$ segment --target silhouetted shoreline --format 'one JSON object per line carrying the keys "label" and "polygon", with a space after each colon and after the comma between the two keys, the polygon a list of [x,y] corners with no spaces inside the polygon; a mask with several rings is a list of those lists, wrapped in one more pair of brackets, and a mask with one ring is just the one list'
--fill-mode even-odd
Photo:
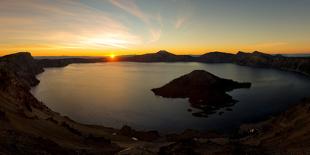
{"label": "silhouetted shoreline", "polygon": [[[36,79],[36,75],[43,72],[45,67],[63,67],[73,63],[93,63],[108,62],[108,59],[73,59],[51,60],[34,60],[32,56],[28,53],[18,53],[6,56],[0,58],[0,101],[1,105],[0,110],[0,147],[1,153],[8,154],[13,153],[18,154],[22,153],[35,154],[114,154],[122,150],[123,153],[147,152],[167,154],[184,152],[201,154],[206,153],[253,153],[257,154],[287,152],[294,152],[295,149],[310,150],[308,141],[310,137],[309,111],[310,105],[309,99],[305,99],[277,117],[271,119],[257,124],[242,126],[240,132],[230,136],[226,136],[212,132],[203,133],[191,130],[185,131],[184,133],[165,136],[159,134],[155,131],[136,131],[125,125],[121,130],[99,126],[80,124],[51,110],[42,103],[37,100],[29,91],[31,87],[36,85],[40,82]],[[309,58],[290,58],[279,56],[272,56],[265,54],[255,52],[251,54],[247,53],[238,53],[236,56],[228,54],[219,53],[207,54],[195,61],[209,63],[234,63],[247,66],[256,67],[267,67],[296,72],[309,75]],[[162,51],[154,58],[150,55],[149,62],[171,62],[182,61],[189,58],[188,56],[176,56]],[[143,58],[134,56],[135,57],[123,59],[121,57],[118,61],[138,61]],[[225,61],[218,59],[225,57]]]}

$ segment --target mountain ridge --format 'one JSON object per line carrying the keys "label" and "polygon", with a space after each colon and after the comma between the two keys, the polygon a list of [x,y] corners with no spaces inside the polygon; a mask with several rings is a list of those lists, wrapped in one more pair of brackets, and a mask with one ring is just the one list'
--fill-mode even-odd
{"label": "mountain ridge", "polygon": [[200,56],[196,57],[188,55],[176,55],[163,50],[155,53],[150,53],[141,55],[137,55],[126,57],[125,58],[120,56],[118,57],[117,61],[140,62],[190,62],[213,63],[231,63],[239,65],[253,67],[272,68],[282,70],[295,72],[309,76],[310,76],[310,57],[287,57],[280,55],[272,55],[257,51],[251,52],[253,53],[248,53],[240,51],[238,53],[234,54],[222,52],[212,52],[206,53]]}

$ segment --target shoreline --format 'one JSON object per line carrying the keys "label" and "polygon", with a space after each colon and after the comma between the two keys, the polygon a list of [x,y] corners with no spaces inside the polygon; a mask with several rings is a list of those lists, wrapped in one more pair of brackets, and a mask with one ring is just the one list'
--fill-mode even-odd
{"label": "shoreline", "polygon": [[[139,139],[140,143],[144,143],[143,138],[153,141],[160,138],[163,144],[168,144],[162,134],[161,136],[155,131],[136,131],[127,126],[126,126],[119,130],[107,127],[95,125],[87,125],[78,123],[51,110],[31,95],[30,91],[30,87],[36,86],[39,82],[36,78],[37,74],[44,72],[43,68],[50,67],[63,67],[73,63],[93,63],[99,61],[98,59],[89,61],[85,61],[85,59],[72,59],[65,61],[65,59],[55,61],[51,60],[48,62],[43,63],[43,61],[38,62],[32,58],[30,54],[23,53],[16,58],[11,54],[12,58],[4,57],[0,57],[0,78],[4,77],[4,81],[9,83],[1,85],[1,93],[0,100],[3,105],[0,108],[0,121],[2,121],[6,124],[1,131],[13,131],[18,133],[26,131],[27,135],[22,135],[23,139],[28,136],[28,134],[46,138],[56,142],[59,146],[55,146],[57,151],[64,151],[68,148],[81,151],[83,147],[88,146],[86,151],[106,151],[107,154],[113,154],[122,150],[121,148],[126,149],[126,147],[138,143],[132,137],[140,137]],[[173,141],[178,144],[184,135],[191,135],[185,138],[190,139],[199,135],[202,137],[211,138],[210,134],[214,137],[222,137],[224,136],[213,133],[204,134],[191,130],[189,131],[185,131],[179,135],[174,135]],[[31,125],[29,126],[24,123],[31,123],[44,127],[40,129],[37,129]],[[52,133],[44,131],[47,127],[58,132]],[[30,138],[32,142],[40,141],[35,138]],[[107,62],[107,60],[100,59],[100,62]],[[227,147],[231,145],[225,143],[223,146]],[[105,146],[103,150],[97,146],[101,146]],[[66,138],[58,137],[62,134]],[[160,148],[170,146],[170,142],[168,146],[160,146]],[[44,143],[51,143],[43,140]],[[158,145],[158,143],[153,143],[153,145]],[[75,143],[76,147],[71,145]],[[114,133],[118,133],[115,137]],[[35,66],[37,62],[39,65]]]}
{"label": "shoreline", "polygon": [[[73,119],[76,121],[84,124],[91,125],[102,125],[106,127],[112,127],[110,128],[120,129],[122,126],[127,125],[137,130],[145,131],[152,130],[157,130],[161,135],[165,135],[175,133],[182,133],[184,130],[189,129],[195,130],[203,132],[211,130],[212,131],[216,131],[219,133],[227,135],[230,133],[236,132],[239,128],[239,126],[230,126],[231,129],[213,129],[215,128],[209,129],[198,129],[187,127],[189,128],[184,128],[180,130],[170,131],[164,130],[166,129],[162,130],[157,128],[150,128],[152,127],[146,128],[137,128],[133,125],[127,124],[118,125],[120,124],[114,125],[107,125],[99,121],[99,124],[98,122],[88,123],[84,121],[85,122],[80,122],[79,119]],[[279,114],[285,110],[280,110],[275,113],[273,113],[270,115],[264,115],[264,116],[241,124],[258,123],[265,120],[270,118]],[[295,76],[305,76],[305,78],[309,78],[308,77],[302,74],[295,73],[289,72],[287,71],[277,70],[273,68],[259,68],[257,69],[269,70],[273,70],[278,72],[282,72],[286,74],[291,74]],[[81,65],[87,65],[85,66],[91,65],[91,67],[93,63],[91,64],[86,64],[82,63],[84,64],[71,64],[67,66],[74,65],[75,67],[79,67]],[[134,62],[103,62],[106,63],[136,63]],[[296,100],[292,102],[297,102],[301,99],[296,99]],[[167,62],[153,62],[156,63],[165,63]],[[149,63],[142,62],[138,62],[141,63],[145,63],[145,65]],[[203,64],[205,63],[197,62],[193,62],[195,63],[199,63]],[[239,66],[242,67],[249,67],[247,66]],[[171,62],[174,63],[180,63],[178,62]],[[49,68],[52,69],[58,69],[56,68]],[[102,63],[98,63],[99,66]],[[97,66],[96,62],[94,65]],[[231,64],[234,65],[238,65],[236,64]],[[44,80],[44,77],[43,79],[40,80]],[[168,65],[169,63],[169,62],[167,63]],[[184,62],[187,63],[189,62]],[[56,111],[58,110],[53,110]],[[67,112],[62,112],[65,113]]]}

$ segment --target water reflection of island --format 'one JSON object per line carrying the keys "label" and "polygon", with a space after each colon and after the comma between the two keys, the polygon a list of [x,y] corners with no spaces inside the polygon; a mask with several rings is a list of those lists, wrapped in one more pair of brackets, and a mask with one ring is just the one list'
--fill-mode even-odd
{"label": "water reflection of island", "polygon": [[[156,95],[168,98],[189,98],[189,103],[190,101],[192,107],[198,109],[203,110],[199,112],[193,112],[192,115],[199,117],[208,117],[208,115],[216,113],[218,110],[226,107],[226,110],[230,111],[231,109],[227,108],[234,105],[238,101],[234,100],[229,94],[225,93],[234,89],[243,88],[250,88],[252,83],[241,83],[231,80],[218,77],[206,71],[202,70],[195,70],[190,73],[173,80],[167,84],[159,88],[152,89],[155,95]],[[219,114],[223,114],[222,110]]]}

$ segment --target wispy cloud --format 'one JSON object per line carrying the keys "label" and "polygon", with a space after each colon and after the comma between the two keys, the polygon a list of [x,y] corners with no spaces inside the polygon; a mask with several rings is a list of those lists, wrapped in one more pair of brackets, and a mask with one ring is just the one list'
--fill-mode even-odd
{"label": "wispy cloud", "polygon": [[126,11],[134,16],[135,16],[142,20],[143,22],[148,23],[149,23],[149,17],[143,12],[141,10],[137,5],[134,0],[110,0],[111,3],[116,6]]}
{"label": "wispy cloud", "polygon": [[[161,36],[163,23],[162,25],[162,19],[160,14],[154,15],[153,16],[143,12],[137,4],[135,0],[109,0],[112,4],[121,9],[138,18],[143,22],[145,23],[149,30],[150,38],[148,42],[149,43],[155,42],[159,40]],[[157,27],[153,26],[154,22],[153,24],[152,21],[156,21],[157,22],[159,26]]]}
{"label": "wispy cloud", "polygon": [[162,33],[161,29],[152,29],[150,30],[151,36],[151,40],[148,42],[150,43],[158,41],[160,38]]}
{"label": "wispy cloud", "polygon": [[175,23],[175,28],[178,29],[182,27],[186,22],[187,21],[187,17],[181,17],[177,18],[177,19]]}
{"label": "wispy cloud", "polygon": [[[48,0],[29,0],[25,1],[15,0],[0,0],[0,45],[4,47],[1,43],[6,44],[6,49],[10,43],[16,45],[20,44],[32,44],[38,48],[49,48],[54,45],[55,47],[70,48],[74,47],[79,48],[97,48],[108,47],[127,48],[140,42],[140,37],[130,32],[130,31],[125,25],[109,16],[106,12],[92,8],[77,1],[71,0],[56,0],[52,2]],[[44,45],[49,44],[49,47]]]}

